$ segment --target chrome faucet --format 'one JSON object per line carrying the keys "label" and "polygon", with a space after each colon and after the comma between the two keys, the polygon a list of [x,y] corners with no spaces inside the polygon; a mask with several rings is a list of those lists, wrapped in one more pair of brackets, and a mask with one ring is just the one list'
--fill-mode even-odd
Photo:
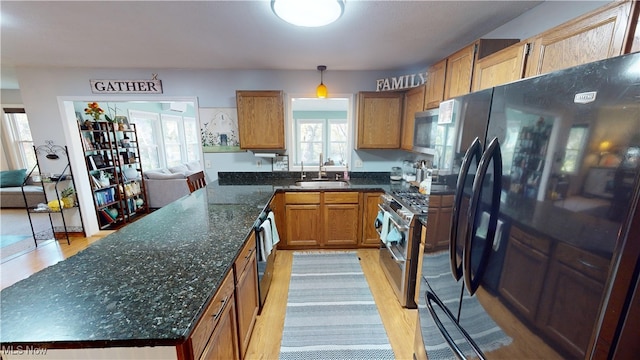
{"label": "chrome faucet", "polygon": [[319,164],[318,179],[322,179],[324,175],[325,176],[326,176],[326,172],[323,171],[323,155],[324,154],[320,153],[319,160]]}
{"label": "chrome faucet", "polygon": [[302,160],[301,163],[301,175],[300,179],[303,180],[306,178],[306,174],[304,172],[304,166]]}

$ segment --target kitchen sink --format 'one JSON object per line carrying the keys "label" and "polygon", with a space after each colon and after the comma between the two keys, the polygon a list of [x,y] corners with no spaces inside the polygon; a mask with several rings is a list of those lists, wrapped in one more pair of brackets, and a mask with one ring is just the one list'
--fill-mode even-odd
{"label": "kitchen sink", "polygon": [[304,188],[343,188],[349,186],[349,184],[347,181],[337,180],[320,180],[316,181],[310,180],[312,181],[297,181],[294,185]]}

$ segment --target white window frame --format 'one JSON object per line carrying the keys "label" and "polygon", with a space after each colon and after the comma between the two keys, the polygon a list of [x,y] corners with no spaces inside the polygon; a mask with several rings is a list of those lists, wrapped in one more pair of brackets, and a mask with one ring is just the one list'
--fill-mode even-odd
{"label": "white window frame", "polygon": [[[590,129],[588,124],[573,124],[570,128],[567,137],[567,141],[564,149],[564,153],[560,167],[563,174],[574,175],[578,173],[581,167],[581,160],[583,156],[585,150],[585,146],[589,137],[589,133]],[[577,149],[569,148],[569,140],[571,133],[574,129],[579,129],[583,131],[580,143]],[[567,154],[571,152],[575,154],[576,158],[575,167],[572,169],[566,170],[565,167],[567,160]]]}
{"label": "white window frame", "polygon": [[[334,98],[347,99],[347,146],[347,151],[345,155],[345,161],[347,167],[341,165],[333,166],[323,166],[324,171],[343,171],[348,167],[350,169],[354,167],[351,163],[354,146],[355,113],[354,109],[355,103],[353,94],[333,94],[326,99]],[[286,105],[286,135],[289,152],[290,161],[289,166],[289,171],[294,172],[298,172],[302,170],[301,165],[295,162],[298,144],[296,142],[297,137],[296,126],[293,116],[293,111],[292,100],[295,98],[310,98],[309,94],[288,94]],[[304,172],[312,172],[318,165],[316,160],[315,164],[304,165]],[[326,143],[328,136],[323,139],[323,147],[325,148],[329,145]]]}
{"label": "white window frame", "polygon": [[[164,146],[162,137],[162,133],[160,125],[160,114],[158,113],[136,110],[129,110],[128,113],[130,121],[135,124],[137,118],[141,118],[146,119],[151,121],[154,132],[156,144],[155,146],[155,150],[158,157],[159,167],[160,168],[166,167],[166,161],[164,151]],[[139,147],[144,147],[144,145],[139,142]],[[144,159],[143,161],[143,168],[144,166]],[[149,168],[153,170],[153,167]]]}
{"label": "white window frame", "polygon": [[[21,139],[17,124],[17,116],[24,116],[27,120],[27,124],[29,125],[26,113],[22,107],[3,107],[3,141],[10,145],[5,147],[7,157],[9,162],[13,169],[17,169],[26,168],[28,173],[36,164],[35,154],[33,151],[34,142],[29,127],[30,139]],[[36,173],[40,171],[36,168]],[[29,155],[27,151],[31,152]]]}
{"label": "white window frame", "polygon": [[[162,131],[162,135],[163,149],[165,156],[165,165],[169,167],[171,166],[175,166],[181,163],[185,163],[187,158],[186,151],[186,140],[184,130],[183,117],[178,115],[166,114],[160,114],[160,119]],[[168,145],[175,146],[177,145],[179,147],[180,159],[177,164],[170,165],[167,163],[168,159],[166,154]],[[179,141],[176,143],[168,143],[168,132],[167,128],[168,124],[173,122],[176,123],[178,132],[177,136]]]}

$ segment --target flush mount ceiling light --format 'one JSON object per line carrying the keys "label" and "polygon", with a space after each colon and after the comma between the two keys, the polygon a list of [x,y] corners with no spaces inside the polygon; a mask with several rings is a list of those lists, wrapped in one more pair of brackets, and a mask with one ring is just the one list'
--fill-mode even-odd
{"label": "flush mount ceiling light", "polygon": [[316,67],[321,73],[321,82],[318,86],[316,92],[318,98],[326,98],[327,96],[327,88],[323,83],[323,71],[327,70],[325,65],[320,65]]}
{"label": "flush mount ceiling light", "polygon": [[327,25],[337,20],[344,13],[344,0],[272,0],[271,5],[273,12],[279,17],[285,21],[297,26],[310,27],[318,27]]}

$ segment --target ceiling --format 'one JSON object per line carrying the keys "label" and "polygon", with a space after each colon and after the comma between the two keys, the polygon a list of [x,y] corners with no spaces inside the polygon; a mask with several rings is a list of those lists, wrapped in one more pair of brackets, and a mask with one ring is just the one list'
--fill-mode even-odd
{"label": "ceiling", "polygon": [[287,24],[272,13],[269,0],[255,1],[196,1],[184,0],[162,1],[19,1],[1,0],[1,88],[17,89],[14,67],[71,67],[189,69],[311,70],[320,64],[326,64],[329,70],[389,70],[422,69],[538,5],[542,1],[418,1],[396,0],[378,1],[346,0],[344,15],[336,23],[320,28],[302,28]]}

